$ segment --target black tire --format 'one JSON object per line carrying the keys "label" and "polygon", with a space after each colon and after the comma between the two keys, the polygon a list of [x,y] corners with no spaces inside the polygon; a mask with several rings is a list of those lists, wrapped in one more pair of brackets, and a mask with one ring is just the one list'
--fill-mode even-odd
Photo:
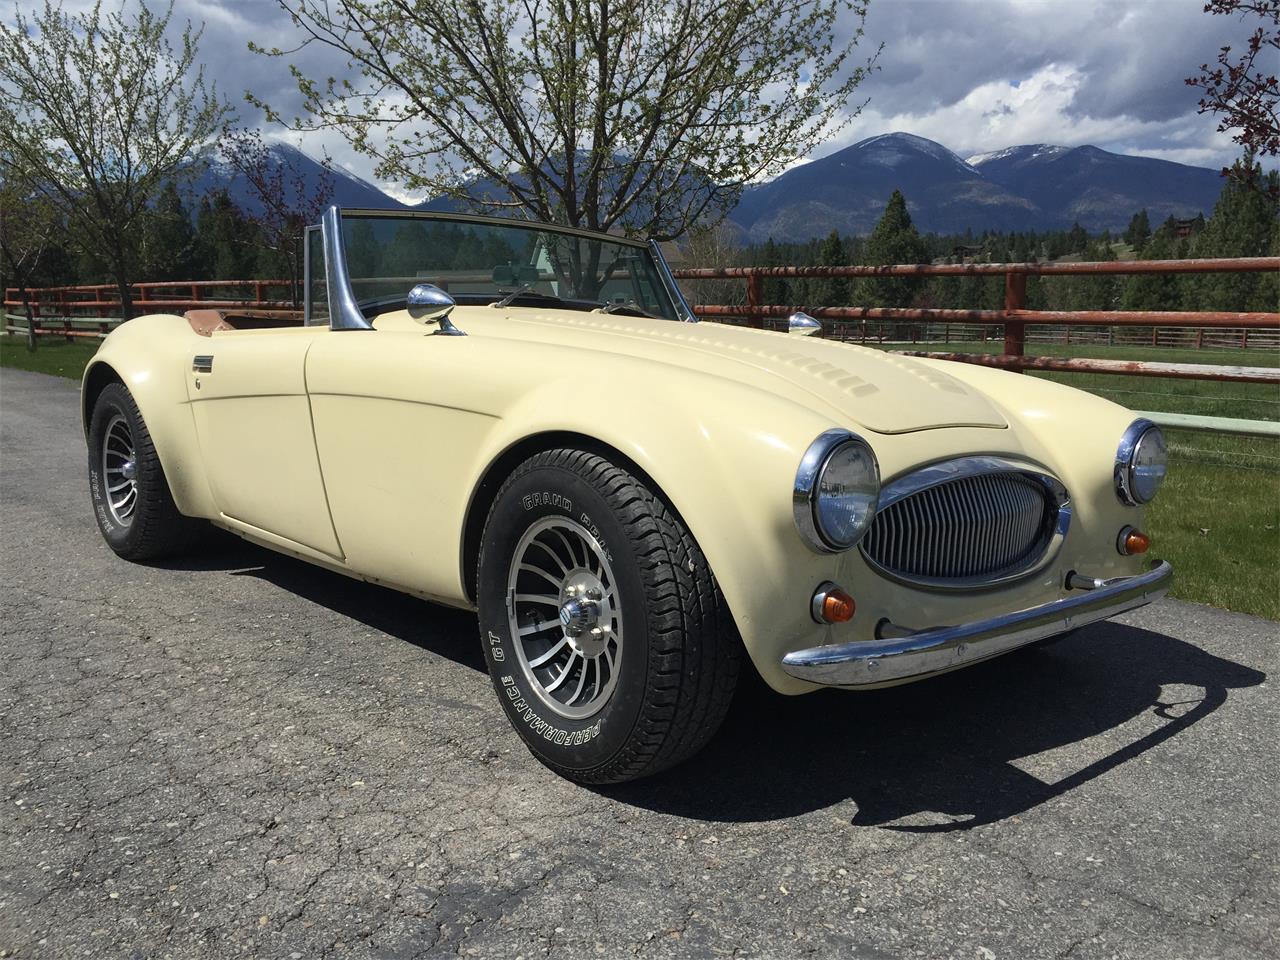
{"label": "black tire", "polygon": [[[93,407],[88,438],[88,469],[90,493],[95,517],[103,537],[114,552],[123,558],[134,561],[156,559],[182,552],[191,546],[206,527],[204,523],[182,515],[174,504],[164,472],[145,423],[132,396],[123,384],[111,383],[101,391]],[[108,477],[106,470],[120,471],[124,462],[114,452],[109,459],[103,456],[109,440],[116,451],[123,451],[122,442],[131,443],[133,454],[133,500],[115,509],[109,485],[121,483],[124,477],[119,471]]]}
{"label": "black tire", "polygon": [[[710,569],[696,543],[669,507],[637,478],[599,455],[561,448],[539,454],[519,466],[500,488],[485,524],[477,575],[481,636],[491,677],[507,716],[535,756],[558,774],[584,784],[615,784],[654,774],[679,762],[701,749],[719,727],[732,699],[741,660],[741,643]],[[529,656],[522,660],[508,615],[509,578],[515,549],[535,530],[575,523],[593,535],[607,560],[617,599],[617,675],[610,690],[598,691],[600,705],[586,717],[560,716],[534,688]],[[545,643],[569,642],[570,627],[549,626]],[[603,661],[595,666],[595,684],[605,686]],[[547,587],[549,593],[563,596],[563,588]]]}

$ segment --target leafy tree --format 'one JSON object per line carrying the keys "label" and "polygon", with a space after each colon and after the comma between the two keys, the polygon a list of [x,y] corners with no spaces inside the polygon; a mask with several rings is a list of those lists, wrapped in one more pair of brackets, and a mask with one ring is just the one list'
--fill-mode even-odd
{"label": "leafy tree", "polygon": [[[1273,156],[1280,154],[1280,83],[1274,71],[1280,59],[1280,0],[1209,0],[1204,7],[1205,12],[1243,19],[1249,15],[1257,16],[1260,23],[1248,37],[1243,52],[1233,52],[1233,46],[1225,46],[1219,51],[1216,65],[1202,64],[1198,76],[1186,78],[1186,83],[1203,91],[1198,112],[1219,114],[1219,132],[1232,132],[1233,139],[1252,155]],[[1237,165],[1223,170],[1225,176],[1254,178],[1254,167]],[[1261,180],[1249,179],[1244,182],[1256,185]]]}
{"label": "leafy tree", "polygon": [[[308,119],[294,119],[296,129],[333,128],[377,162],[379,174],[483,208],[507,208],[533,218],[673,238],[703,218],[717,220],[735,203],[745,183],[779,172],[845,127],[859,110],[848,102],[876,58],[854,65],[868,0],[757,0],[727,3],[713,0],[481,0],[276,0],[302,32],[302,45],[326,46],[358,68],[359,80],[317,80],[292,67]],[[271,56],[285,56],[285,50],[253,48]],[[845,42],[833,40],[837,24]],[[269,105],[253,100],[278,119]]]}
{"label": "leafy tree", "polygon": [[1148,211],[1144,208],[1132,217],[1124,236],[1124,241],[1132,247],[1135,255],[1142,253],[1151,234]]}
{"label": "leafy tree", "polygon": [[[884,212],[868,239],[865,262],[872,265],[921,263],[929,260],[927,248],[913,224],[902,193],[895,189],[889,199]],[[857,301],[868,306],[907,306],[922,286],[922,277],[864,277],[858,284]]]}
{"label": "leafy tree", "polygon": [[73,16],[48,0],[31,20],[18,8],[11,23],[0,23],[0,171],[8,179],[19,179],[30,193],[43,197],[67,223],[72,239],[82,250],[103,258],[119,291],[123,317],[132,316],[130,283],[139,267],[139,237],[150,202],[164,183],[182,175],[184,163],[216,130],[228,110],[196,64],[200,32],[186,27],[176,50],[165,37],[173,6],[157,17],[142,3],[130,19],[121,11],[104,15],[98,2],[86,12]]}

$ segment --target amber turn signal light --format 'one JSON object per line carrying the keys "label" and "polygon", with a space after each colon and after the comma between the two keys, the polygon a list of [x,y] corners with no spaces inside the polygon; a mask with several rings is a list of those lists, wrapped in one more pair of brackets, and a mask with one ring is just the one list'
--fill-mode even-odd
{"label": "amber turn signal light", "polygon": [[828,581],[820,585],[815,592],[811,601],[811,615],[817,623],[840,623],[847,622],[853,618],[856,608],[855,600],[848,593],[832,582]]}
{"label": "amber turn signal light", "polygon": [[1127,525],[1120,532],[1117,542],[1118,551],[1124,555],[1139,555],[1147,552],[1150,546],[1150,539],[1148,535]]}

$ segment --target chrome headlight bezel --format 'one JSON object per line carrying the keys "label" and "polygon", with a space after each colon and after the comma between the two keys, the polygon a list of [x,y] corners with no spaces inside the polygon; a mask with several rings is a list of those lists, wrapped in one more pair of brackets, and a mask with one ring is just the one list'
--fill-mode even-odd
{"label": "chrome headlight bezel", "polygon": [[[837,428],[825,431],[809,445],[798,467],[793,488],[793,513],[796,526],[802,538],[810,548],[819,553],[839,553],[854,548],[865,534],[875,516],[881,487],[878,461],[872,448],[861,437],[849,430]],[[869,506],[853,537],[846,542],[834,536],[830,530],[824,528],[820,508],[820,490],[825,472],[835,456],[848,447],[855,448],[869,460],[874,482],[874,492],[869,495]]]}
{"label": "chrome headlight bezel", "polygon": [[1160,427],[1148,419],[1141,418],[1134,421],[1126,430],[1117,449],[1114,470],[1114,484],[1117,496],[1122,503],[1131,506],[1143,506],[1155,498],[1166,474],[1161,473],[1153,488],[1146,490],[1138,475],[1138,459],[1140,454],[1151,447],[1146,444],[1158,444],[1163,455],[1167,473],[1167,443]]}

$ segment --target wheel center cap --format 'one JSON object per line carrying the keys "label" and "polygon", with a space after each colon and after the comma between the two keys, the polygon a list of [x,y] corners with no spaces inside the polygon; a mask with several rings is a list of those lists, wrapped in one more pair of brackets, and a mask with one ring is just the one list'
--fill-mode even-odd
{"label": "wheel center cap", "polygon": [[598,623],[600,612],[600,604],[594,600],[575,597],[562,604],[559,610],[559,618],[564,628],[565,634],[571,638],[577,638]]}
{"label": "wheel center cap", "polygon": [[135,461],[131,459],[125,462],[121,469],[121,473],[124,479],[128,480],[132,480],[136,479],[137,468]]}

